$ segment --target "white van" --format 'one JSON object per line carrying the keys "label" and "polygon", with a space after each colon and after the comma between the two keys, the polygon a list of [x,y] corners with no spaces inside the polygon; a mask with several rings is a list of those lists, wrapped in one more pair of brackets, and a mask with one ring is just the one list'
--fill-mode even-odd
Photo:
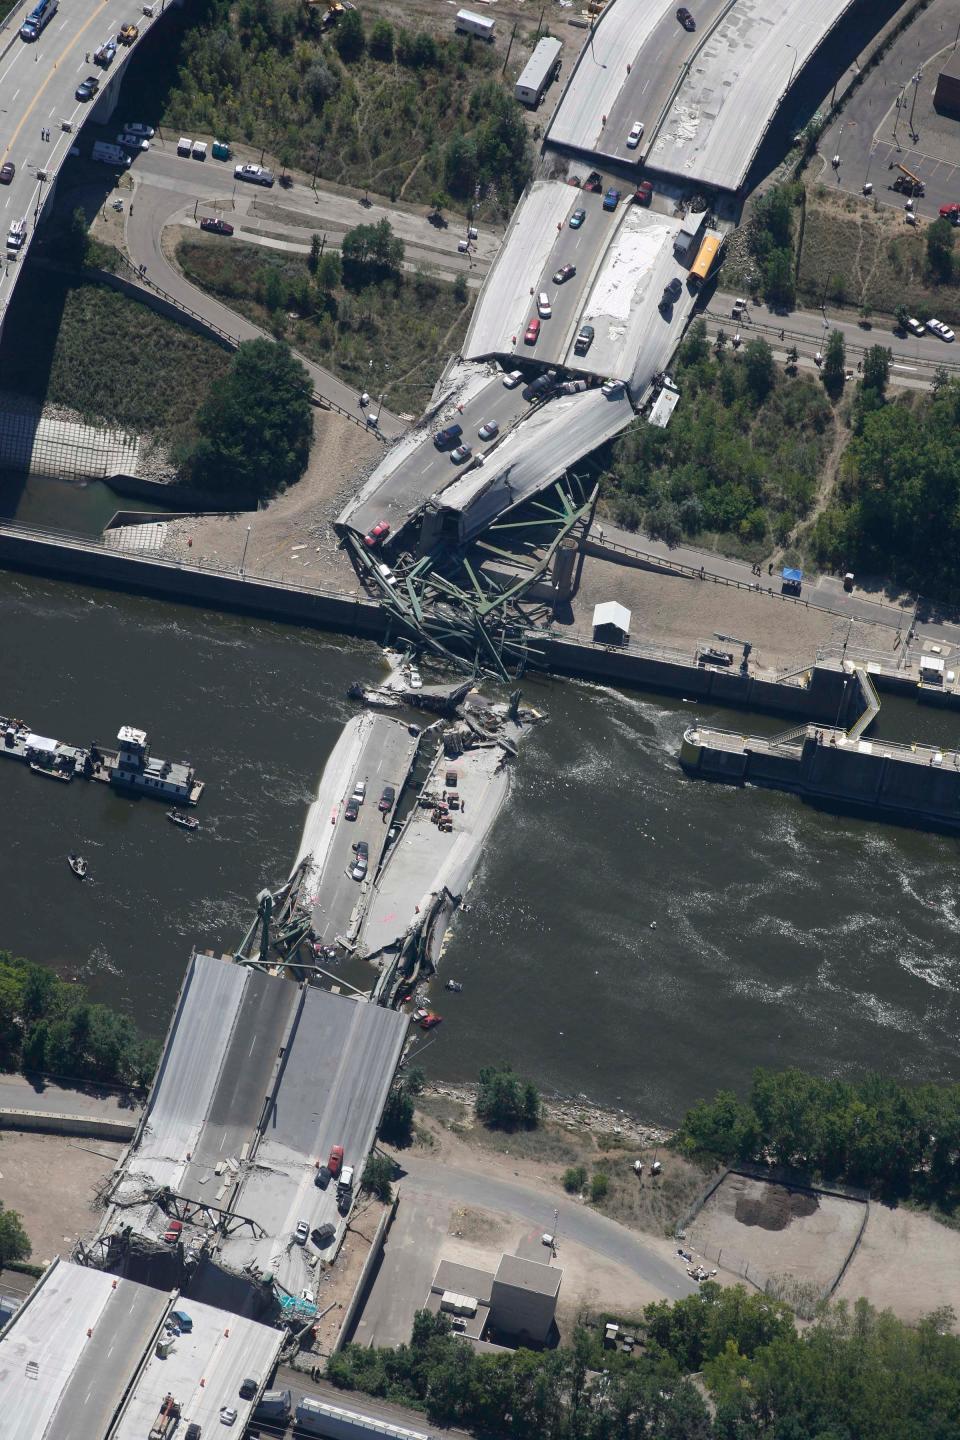
{"label": "white van", "polygon": [[91,151],[91,158],[95,161],[124,169],[129,168],[131,161],[131,155],[119,145],[96,140]]}

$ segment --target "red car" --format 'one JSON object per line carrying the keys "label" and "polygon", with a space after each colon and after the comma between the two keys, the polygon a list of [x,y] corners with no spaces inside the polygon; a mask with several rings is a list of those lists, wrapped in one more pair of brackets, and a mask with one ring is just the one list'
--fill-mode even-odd
{"label": "red car", "polygon": [[200,228],[207,231],[226,236],[232,236],[234,233],[234,227],[226,221],[216,217],[204,217],[200,219]]}
{"label": "red car", "polygon": [[439,1025],[442,1021],[442,1017],[430,1011],[420,1022],[420,1027],[425,1030],[429,1030]]}
{"label": "red car", "polygon": [[11,183],[15,175],[15,163],[7,160],[0,168],[0,183],[7,184]]}
{"label": "red car", "polygon": [[382,520],[374,525],[371,529],[364,537],[363,544],[369,548],[374,548],[382,542],[390,532],[391,527],[389,522]]}
{"label": "red car", "polygon": [[332,1178],[336,1178],[340,1173],[343,1164],[344,1152],[343,1146],[339,1145],[334,1145],[331,1150],[327,1164],[327,1167]]}
{"label": "red car", "polygon": [[[939,216],[950,220],[955,224],[960,223],[960,204],[956,203],[952,203],[940,207],[939,212]],[[2,178],[2,172],[0,172],[0,178]]]}
{"label": "red car", "polygon": [[539,335],[541,326],[541,322],[539,318],[534,318],[529,321],[524,336],[524,343],[528,345],[536,345]]}
{"label": "red car", "polygon": [[645,180],[638,185],[634,195],[634,202],[648,207],[652,201],[653,189],[652,185],[649,181]]}
{"label": "red car", "polygon": [[163,1236],[164,1242],[168,1244],[174,1244],[178,1242],[181,1236],[183,1225],[181,1221],[177,1220],[173,1220],[168,1223],[167,1229]]}

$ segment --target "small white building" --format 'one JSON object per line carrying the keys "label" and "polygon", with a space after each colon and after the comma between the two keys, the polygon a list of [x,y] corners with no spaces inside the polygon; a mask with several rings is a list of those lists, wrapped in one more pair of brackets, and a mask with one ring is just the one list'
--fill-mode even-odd
{"label": "small white building", "polygon": [[538,105],[544,93],[552,81],[558,77],[560,67],[559,58],[562,48],[562,42],[554,37],[544,36],[538,43],[517,81],[515,88],[515,95],[518,101],[532,107]]}
{"label": "small white building", "polygon": [[625,645],[629,639],[631,611],[617,602],[610,601],[597,604],[594,609],[593,622],[593,638],[596,643],[618,645]]}
{"label": "small white building", "polygon": [[495,18],[482,16],[465,9],[459,9],[456,15],[455,22],[456,32],[474,35],[489,41],[493,41],[495,29]]}

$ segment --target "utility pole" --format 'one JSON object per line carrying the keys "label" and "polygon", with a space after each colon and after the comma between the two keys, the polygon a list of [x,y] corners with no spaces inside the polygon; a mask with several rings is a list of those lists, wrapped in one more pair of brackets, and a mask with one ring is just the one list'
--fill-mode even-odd
{"label": "utility pole", "polygon": [[501,73],[502,77],[505,74],[517,28],[517,23],[514,22],[508,47]]}
{"label": "utility pole", "polygon": [[897,135],[897,129],[902,110],[902,106],[904,102],[905,90],[905,86],[895,102],[895,121],[893,131],[893,138],[899,153],[902,148],[899,143]]}
{"label": "utility pole", "polygon": [[919,84],[922,78],[922,68],[917,71],[913,77],[914,91],[911,107],[910,118],[909,124],[910,128],[911,140],[915,145],[919,137],[914,128],[914,114],[915,106]]}

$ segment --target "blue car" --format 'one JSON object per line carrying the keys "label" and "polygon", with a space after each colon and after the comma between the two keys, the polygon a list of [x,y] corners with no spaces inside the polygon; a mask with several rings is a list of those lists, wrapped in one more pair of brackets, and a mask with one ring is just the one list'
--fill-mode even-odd
{"label": "blue car", "polygon": [[603,202],[603,209],[607,211],[614,211],[618,206],[621,196],[621,192],[615,188],[609,188],[605,195]]}
{"label": "blue car", "polygon": [[584,222],[586,217],[586,211],[583,209],[577,209],[571,215],[569,219],[569,227],[576,229],[580,228]]}

